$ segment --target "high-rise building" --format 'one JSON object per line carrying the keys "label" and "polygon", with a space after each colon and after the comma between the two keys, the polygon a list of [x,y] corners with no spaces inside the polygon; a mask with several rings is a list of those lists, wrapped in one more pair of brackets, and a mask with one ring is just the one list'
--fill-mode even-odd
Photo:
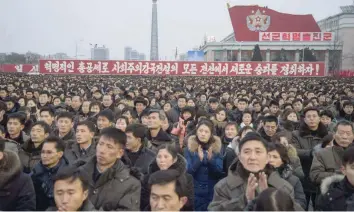
{"label": "high-rise building", "polygon": [[150,56],[150,60],[153,61],[159,60],[158,43],[158,26],[157,7],[157,0],[152,0],[153,4],[152,5],[152,16],[151,35],[151,39]]}
{"label": "high-rise building", "polygon": [[91,48],[91,59],[94,60],[109,60],[109,49],[104,46],[103,47],[99,47],[95,46],[94,48]]}
{"label": "high-rise building", "polygon": [[146,59],[146,55],[144,53],[140,53],[139,56],[139,60],[141,61],[145,61]]}
{"label": "high-rise building", "polygon": [[146,57],[144,53],[141,53],[131,47],[125,47],[124,52],[124,60],[138,60],[142,61],[146,60]]}
{"label": "high-rise building", "polygon": [[132,48],[130,47],[125,47],[124,52],[124,60],[130,60],[131,56],[131,54]]}

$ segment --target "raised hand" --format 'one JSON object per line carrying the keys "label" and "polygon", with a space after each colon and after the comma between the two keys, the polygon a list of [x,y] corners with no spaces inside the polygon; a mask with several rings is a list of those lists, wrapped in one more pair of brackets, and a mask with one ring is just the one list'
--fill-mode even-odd
{"label": "raised hand", "polygon": [[255,191],[258,186],[257,179],[253,173],[252,172],[249,176],[246,190],[246,195],[247,201],[252,201],[255,197]]}

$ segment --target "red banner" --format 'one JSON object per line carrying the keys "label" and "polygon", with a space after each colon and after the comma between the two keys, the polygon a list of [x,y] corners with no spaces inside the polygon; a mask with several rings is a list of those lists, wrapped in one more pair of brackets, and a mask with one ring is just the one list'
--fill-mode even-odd
{"label": "red banner", "polygon": [[174,61],[170,62],[166,61],[105,61],[81,60],[40,60],[39,70],[41,74],[94,74],[117,75],[155,75],[198,76],[309,76],[320,77],[325,76],[325,66],[323,62],[305,63],[288,62],[284,63],[278,62],[180,62]]}
{"label": "red banner", "polygon": [[38,72],[38,65],[26,64],[2,64],[4,65],[0,65],[0,71],[10,73],[34,73]]}

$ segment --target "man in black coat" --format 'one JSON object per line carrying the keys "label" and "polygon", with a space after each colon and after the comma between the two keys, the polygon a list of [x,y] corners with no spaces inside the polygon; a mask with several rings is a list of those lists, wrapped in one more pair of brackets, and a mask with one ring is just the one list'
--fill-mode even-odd
{"label": "man in black coat", "polygon": [[19,159],[17,155],[10,151],[4,151],[5,143],[0,139],[0,211],[32,211],[36,209],[36,199],[34,187],[30,177],[26,174],[22,172],[21,164]]}
{"label": "man in black coat", "polygon": [[156,154],[150,150],[145,147],[145,134],[147,129],[144,125],[140,124],[132,124],[127,127],[125,132],[127,137],[127,141],[125,151],[125,158],[129,160],[129,162],[128,162],[131,167],[135,167],[144,175],[148,173],[148,168],[152,161],[153,162],[156,156]]}

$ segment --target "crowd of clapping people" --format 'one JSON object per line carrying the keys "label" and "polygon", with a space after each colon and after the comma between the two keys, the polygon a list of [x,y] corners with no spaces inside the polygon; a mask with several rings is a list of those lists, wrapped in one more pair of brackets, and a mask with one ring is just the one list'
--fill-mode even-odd
{"label": "crowd of clapping people", "polygon": [[270,78],[194,77],[100,76],[72,76],[0,74],[0,211],[36,210],[63,211],[123,210],[134,211],[302,211],[354,211],[354,111],[354,80],[350,78]]}

